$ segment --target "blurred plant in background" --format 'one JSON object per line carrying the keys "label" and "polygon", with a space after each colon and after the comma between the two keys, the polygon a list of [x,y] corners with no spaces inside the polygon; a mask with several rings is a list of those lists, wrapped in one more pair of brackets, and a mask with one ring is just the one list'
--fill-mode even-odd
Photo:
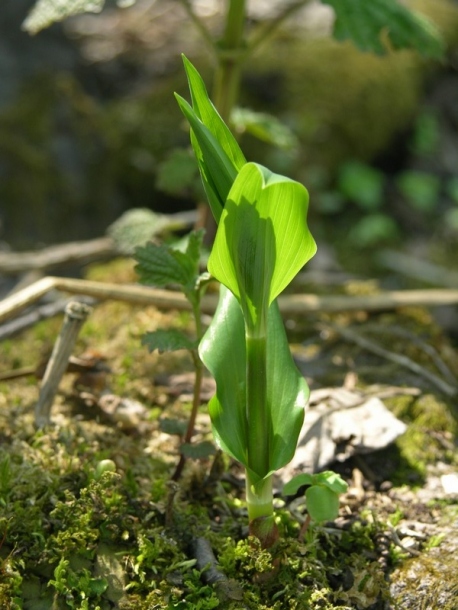
{"label": "blurred plant in background", "polygon": [[[437,68],[442,46],[431,24],[396,1],[364,3],[352,14],[350,0],[330,0],[321,4],[313,2],[193,2],[186,0],[148,2],[144,0],[122,10],[107,2],[102,15],[74,17],[65,27],[84,55],[92,60],[91,68],[104,89],[95,96],[86,83],[70,85],[55,98],[47,93],[53,85],[40,84],[44,113],[49,117],[34,140],[29,139],[30,126],[40,118],[31,115],[25,122],[21,113],[26,103],[15,104],[18,112],[0,117],[0,136],[11,144],[0,152],[0,167],[9,178],[3,183],[4,223],[9,235],[20,233],[34,241],[52,241],[53,217],[74,231],[64,239],[99,234],[127,208],[146,207],[163,212],[193,207],[203,194],[186,145],[186,133],[175,128],[181,119],[168,100],[172,90],[183,91],[185,84],[177,71],[181,50],[195,58],[207,81],[215,66],[214,95],[222,115],[229,113],[234,130],[242,140],[247,155],[313,186],[312,195],[320,203],[311,221],[322,226],[330,214],[339,219],[337,242],[347,248],[356,237],[365,248],[399,239],[405,226],[392,211],[397,202],[418,214],[418,205],[428,206],[425,182],[389,175],[377,159],[398,134],[411,130],[423,95],[424,82]],[[34,33],[49,22],[86,10],[99,11],[105,3],[83,0],[57,3],[39,0],[23,25]],[[408,4],[436,22],[451,50],[457,42],[458,9],[446,0],[415,0]],[[410,155],[425,154],[439,140],[437,118],[433,111],[420,115],[410,141]],[[24,205],[41,220],[23,229]],[[413,171],[436,174],[427,168],[410,168],[401,160],[396,172]],[[441,183],[440,193],[453,192],[453,174]],[[66,132],[65,116],[75,112],[79,123]],[[426,61],[414,53],[393,50],[408,45],[430,57]],[[45,150],[46,167],[31,163],[32,152],[42,158]],[[450,229],[456,216],[455,203],[446,213]],[[22,95],[35,108],[35,89]],[[391,20],[390,33],[380,36],[380,27]],[[220,75],[223,68],[232,72],[234,81]],[[79,140],[86,133],[90,145]],[[223,80],[228,88],[216,91]],[[17,178],[27,173],[27,184]],[[334,39],[330,38],[334,14]]]}

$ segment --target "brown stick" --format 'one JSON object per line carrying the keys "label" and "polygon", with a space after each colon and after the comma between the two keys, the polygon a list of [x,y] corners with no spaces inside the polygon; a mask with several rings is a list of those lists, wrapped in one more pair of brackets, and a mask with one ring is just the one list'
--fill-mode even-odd
{"label": "brown stick", "polygon": [[15,275],[24,271],[39,270],[48,270],[55,269],[64,265],[76,263],[83,265],[96,260],[100,260],[113,257],[119,254],[112,239],[108,237],[104,237],[86,241],[71,242],[66,244],[51,246],[37,251],[15,252],[0,252],[0,272],[5,275]]}
{"label": "brown stick", "polygon": [[38,428],[43,427],[49,423],[52,403],[62,377],[68,365],[68,361],[81,328],[90,312],[91,308],[84,304],[74,301],[68,304],[66,308],[64,322],[59,336],[56,342],[50,359],[46,368],[41,387],[38,401],[35,408],[35,423]]}
{"label": "brown stick", "polygon": [[[161,309],[190,310],[190,304],[181,293],[168,290],[163,290],[137,285],[123,285],[48,276],[3,300],[0,304],[0,323],[13,316],[20,310],[36,301],[51,290],[54,289],[70,293],[91,296],[100,300],[116,300],[145,305],[153,305]],[[424,289],[420,290],[392,291],[371,295],[360,295],[322,296],[310,294],[290,295],[280,296],[278,300],[282,312],[288,314],[300,314],[306,312],[336,312],[362,310],[369,311],[391,310],[396,308],[414,306],[431,307],[458,304],[458,289]],[[202,300],[202,311],[208,313],[215,311],[218,300],[217,294],[206,294]]]}
{"label": "brown stick", "polygon": [[389,351],[379,345],[355,332],[350,329],[334,325],[321,325],[322,328],[330,328],[341,336],[346,340],[354,342],[362,348],[410,370],[416,374],[421,376],[426,379],[447,396],[454,397],[458,394],[458,386],[450,384],[404,355]]}

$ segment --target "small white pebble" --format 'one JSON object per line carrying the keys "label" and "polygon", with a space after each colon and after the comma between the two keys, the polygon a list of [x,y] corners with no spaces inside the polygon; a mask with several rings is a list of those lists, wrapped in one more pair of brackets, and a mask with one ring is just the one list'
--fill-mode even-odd
{"label": "small white pebble", "polygon": [[448,494],[458,494],[458,473],[452,473],[450,474],[446,474],[441,476],[441,483],[445,493]]}

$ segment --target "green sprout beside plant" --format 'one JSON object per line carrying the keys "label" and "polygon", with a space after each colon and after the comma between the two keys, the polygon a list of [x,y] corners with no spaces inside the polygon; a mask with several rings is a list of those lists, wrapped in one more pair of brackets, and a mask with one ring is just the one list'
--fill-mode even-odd
{"label": "green sprout beside plant", "polygon": [[166,244],[158,245],[151,242],[135,249],[135,257],[137,261],[136,270],[141,282],[149,285],[162,286],[176,285],[180,287],[191,306],[195,328],[195,340],[191,339],[183,333],[175,329],[166,330],[162,329],[146,333],[142,339],[142,343],[147,346],[150,351],[158,350],[160,353],[166,351],[186,350],[190,353],[194,368],[195,377],[191,412],[180,453],[180,458],[172,479],[177,480],[180,476],[185,463],[186,451],[192,438],[198,411],[203,374],[203,365],[198,353],[198,344],[203,334],[200,303],[211,276],[207,272],[201,273],[199,267],[204,230],[190,232],[185,252]]}

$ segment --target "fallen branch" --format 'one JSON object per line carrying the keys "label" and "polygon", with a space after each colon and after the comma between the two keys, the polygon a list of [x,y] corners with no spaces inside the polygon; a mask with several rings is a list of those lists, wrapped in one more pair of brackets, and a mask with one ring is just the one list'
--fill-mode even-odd
{"label": "fallen branch", "polygon": [[334,325],[320,325],[320,327],[330,329],[340,335],[345,339],[358,345],[362,348],[386,359],[412,371],[416,374],[425,378],[437,388],[446,395],[450,397],[455,397],[458,393],[458,387],[450,384],[404,355],[389,351],[372,341],[349,329]]}
{"label": "fallen branch", "polygon": [[[53,289],[73,294],[84,295],[100,300],[115,300],[144,305],[152,305],[162,309],[190,310],[190,304],[181,293],[137,285],[124,285],[48,276],[3,300],[0,304],[0,323],[16,315],[18,311],[32,304]],[[393,291],[370,295],[361,295],[323,296],[308,294],[282,296],[278,299],[281,311],[286,314],[302,314],[306,311],[318,312],[367,311],[391,310],[402,307],[418,306],[429,307],[458,304],[458,290],[446,289],[430,289],[427,290]],[[218,298],[217,294],[206,294],[202,300],[202,312],[213,313],[217,307]]]}
{"label": "fallen branch", "polygon": [[[16,275],[23,272],[37,270],[48,273],[62,267],[75,264],[82,266],[92,262],[104,260],[126,254],[121,252],[114,240],[109,236],[83,241],[78,241],[50,246],[39,250],[22,252],[0,252],[0,274],[7,275]],[[157,227],[151,231],[151,236],[170,231],[180,230],[194,224],[197,217],[195,210],[167,215],[157,214]]]}
{"label": "fallen branch", "polygon": [[91,240],[73,242],[47,247],[37,251],[15,252],[0,252],[0,273],[7,275],[16,275],[23,272],[32,270],[49,271],[73,264],[84,265],[96,261],[104,260],[119,255],[114,242],[110,237],[104,237]]}
{"label": "fallen branch", "polygon": [[84,304],[76,301],[71,301],[66,307],[63,325],[46,368],[41,385],[39,398],[35,408],[35,423],[38,428],[46,426],[50,421],[51,408],[58,386],[63,375],[68,366],[68,362],[80,330],[86,319],[91,312],[91,308]]}

